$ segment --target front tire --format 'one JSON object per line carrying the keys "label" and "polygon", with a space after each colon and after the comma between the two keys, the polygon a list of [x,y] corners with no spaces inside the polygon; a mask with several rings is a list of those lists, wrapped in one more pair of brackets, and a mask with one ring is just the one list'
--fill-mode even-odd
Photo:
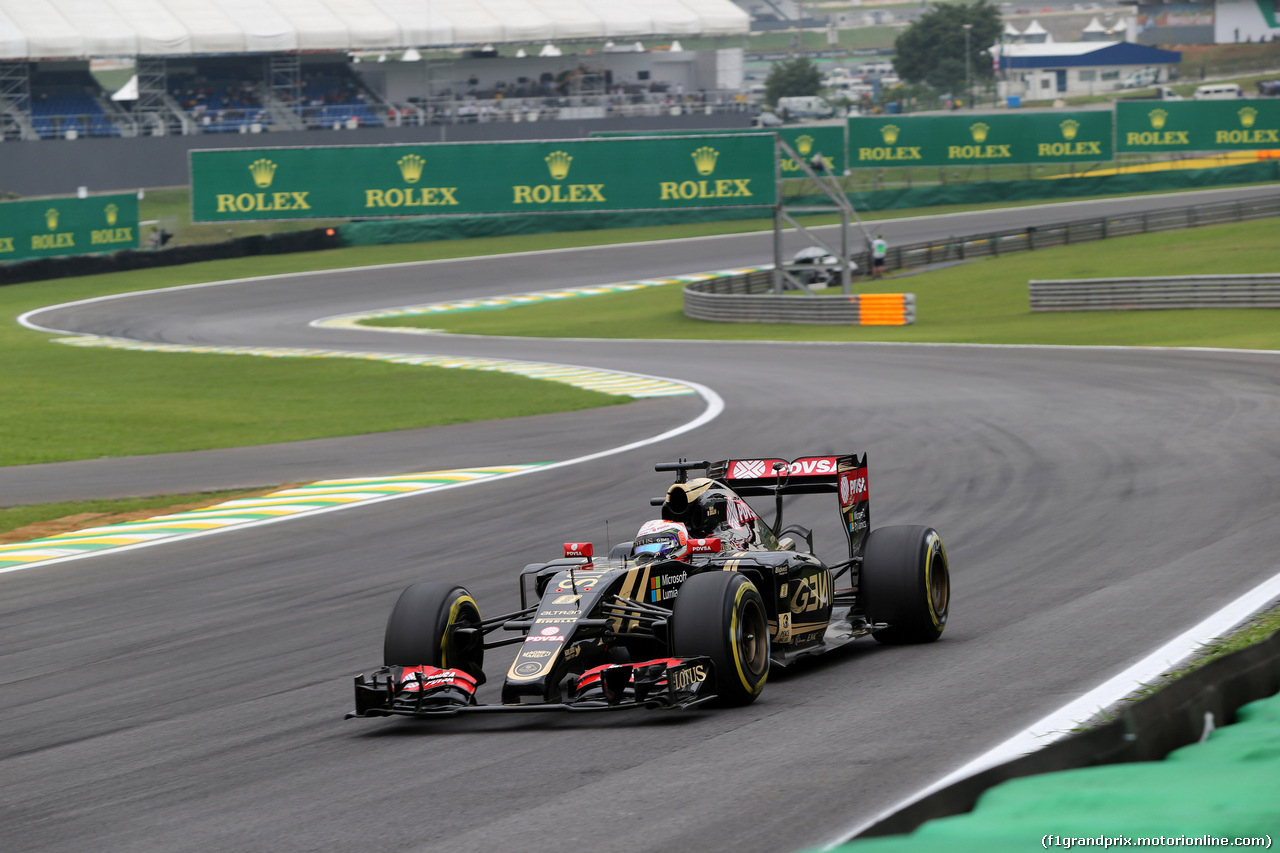
{"label": "front tire", "polygon": [[768,676],[770,661],[769,631],[764,601],[751,580],[735,572],[717,571],[691,576],[681,585],[671,614],[672,655],[676,657],[704,656],[711,659],[715,672],[717,694],[721,705],[740,706],[753,702],[763,689]]}
{"label": "front tire", "polygon": [[866,544],[860,582],[860,591],[866,616],[872,623],[887,623],[888,627],[871,635],[878,641],[885,644],[910,644],[932,642],[940,637],[948,620],[950,593],[949,565],[945,549],[937,532],[929,527],[913,525],[877,528],[870,533]]}
{"label": "front tire", "polygon": [[391,612],[386,629],[384,643],[384,664],[400,666],[430,665],[446,669],[456,668],[482,680],[483,648],[477,637],[475,642],[468,643],[450,635],[449,626],[478,626],[481,620],[479,608],[471,594],[463,587],[447,583],[429,582],[413,584],[402,592]]}

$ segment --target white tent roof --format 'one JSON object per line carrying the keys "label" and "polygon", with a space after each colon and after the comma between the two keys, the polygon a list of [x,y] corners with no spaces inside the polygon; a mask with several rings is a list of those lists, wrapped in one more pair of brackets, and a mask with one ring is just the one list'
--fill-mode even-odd
{"label": "white tent roof", "polygon": [[1094,32],[1107,32],[1106,28],[1100,23],[1099,19],[1095,16],[1091,20],[1088,25],[1081,31],[1087,33]]}
{"label": "white tent roof", "polygon": [[105,56],[260,53],[302,50],[387,50],[473,44],[667,36],[709,36],[745,34],[749,29],[749,15],[730,0],[0,0],[0,59],[48,59]]}
{"label": "white tent roof", "polygon": [[1011,22],[1005,22],[1005,24],[1003,32],[1005,36],[1014,37],[1022,36],[1022,34]]}
{"label": "white tent roof", "polygon": [[1043,26],[1039,24],[1038,20],[1033,20],[1031,23],[1026,29],[1023,34],[1026,35],[1040,35],[1048,33]]}

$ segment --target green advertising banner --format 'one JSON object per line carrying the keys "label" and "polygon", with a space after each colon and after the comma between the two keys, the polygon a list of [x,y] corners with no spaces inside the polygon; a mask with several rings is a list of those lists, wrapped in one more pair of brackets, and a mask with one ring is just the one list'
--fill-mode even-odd
{"label": "green advertising banner", "polygon": [[776,202],[772,137],[757,134],[555,141],[203,150],[190,152],[193,222],[499,213],[531,214],[548,212],[770,206]]}
{"label": "green advertising banner", "polygon": [[135,194],[120,194],[85,198],[64,198],[29,201],[13,201],[0,203],[0,262],[56,256],[109,252],[138,247],[138,202]]}
{"label": "green advertising banner", "polygon": [[854,168],[893,166],[938,166],[1096,162],[1113,160],[1111,111],[1093,111],[991,114],[853,117],[848,120],[850,165]]}
{"label": "green advertising banner", "polygon": [[1166,101],[1122,101],[1116,103],[1117,149],[1121,152],[1141,152],[1145,153],[1191,151],[1280,149],[1280,101],[1260,99],[1219,100],[1170,102]]}
{"label": "green advertising banner", "polygon": [[[776,133],[801,156],[812,162],[813,157],[820,153],[827,162],[831,171],[836,174],[843,174],[847,168],[845,153],[845,127],[826,125],[820,126],[781,128],[744,128],[713,131],[716,133]],[[589,135],[593,138],[633,137],[642,136],[648,137],[702,135],[712,132],[704,130],[664,130],[643,132],[627,131],[594,131]],[[783,177],[804,177],[800,167],[789,157],[783,156],[779,162]]]}

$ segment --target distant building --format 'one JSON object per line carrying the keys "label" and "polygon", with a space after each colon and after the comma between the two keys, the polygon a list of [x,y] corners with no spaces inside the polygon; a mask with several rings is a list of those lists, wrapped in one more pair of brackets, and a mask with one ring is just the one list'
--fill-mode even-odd
{"label": "distant building", "polygon": [[1168,80],[1172,71],[1181,61],[1181,53],[1125,42],[1085,42],[999,45],[992,47],[1003,78],[999,85],[1001,97],[1018,94],[1025,100],[1049,100],[1064,96],[1107,91],[1127,87],[1144,86]]}
{"label": "distant building", "polygon": [[1280,40],[1280,4],[1273,0],[1181,0],[1177,2],[1155,3],[1144,0],[1120,0],[1135,6],[1136,31],[1129,36],[1140,44],[1195,44],[1267,43]]}

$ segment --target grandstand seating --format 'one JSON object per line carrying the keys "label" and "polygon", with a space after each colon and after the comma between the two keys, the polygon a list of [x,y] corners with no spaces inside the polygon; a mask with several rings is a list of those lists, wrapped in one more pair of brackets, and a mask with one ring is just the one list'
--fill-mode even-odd
{"label": "grandstand seating", "polygon": [[247,79],[241,68],[199,68],[195,73],[183,73],[169,74],[167,82],[168,92],[183,110],[191,116],[204,133],[239,132],[255,123],[264,126],[271,124],[270,115],[263,102],[260,92],[261,81]]}
{"label": "grandstand seating", "polygon": [[353,117],[360,126],[380,126],[384,124],[383,109],[372,106],[368,96],[359,82],[345,65],[323,65],[313,70],[303,71],[300,96],[302,117],[308,127],[330,127],[337,123],[345,125]]}
{"label": "grandstand seating", "polygon": [[32,125],[41,138],[63,138],[73,128],[78,136],[118,136],[120,130],[112,123],[95,95],[104,95],[95,80],[85,71],[53,71],[33,75],[31,82],[31,101],[29,105]]}

